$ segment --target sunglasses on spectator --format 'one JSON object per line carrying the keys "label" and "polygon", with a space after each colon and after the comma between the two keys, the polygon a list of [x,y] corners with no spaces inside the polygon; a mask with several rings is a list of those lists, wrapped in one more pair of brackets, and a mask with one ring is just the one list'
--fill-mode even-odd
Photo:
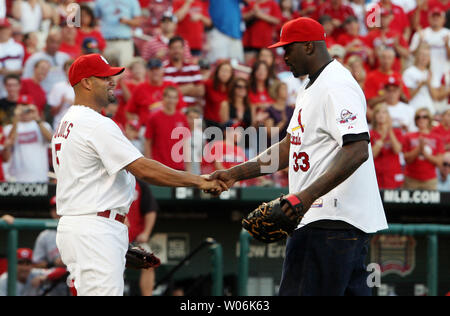
{"label": "sunglasses on spectator", "polygon": [[450,167],[450,163],[448,162],[444,162],[443,165],[445,167]]}
{"label": "sunglasses on spectator", "polygon": [[429,119],[429,116],[425,115],[421,116],[416,116],[415,118],[416,120],[421,119]]}
{"label": "sunglasses on spectator", "polygon": [[234,87],[241,89],[245,89],[248,88],[244,85],[237,85]]}

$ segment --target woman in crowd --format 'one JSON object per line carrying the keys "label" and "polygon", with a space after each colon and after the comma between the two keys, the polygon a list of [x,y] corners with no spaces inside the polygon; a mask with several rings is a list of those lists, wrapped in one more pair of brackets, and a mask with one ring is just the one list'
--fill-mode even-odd
{"label": "woman in crowd", "polygon": [[370,132],[371,141],[374,160],[377,178],[380,189],[394,189],[399,188],[403,185],[404,177],[401,166],[399,156],[402,150],[402,130],[393,128],[387,105],[381,103],[374,108],[373,117],[372,128]]}
{"label": "woman in crowd", "polygon": [[256,112],[265,111],[269,106],[273,104],[273,99],[269,96],[270,76],[270,69],[266,62],[262,61],[256,61],[253,65],[249,80],[250,89],[249,94],[249,99],[251,104],[253,108],[255,108]]}
{"label": "woman in crowd", "polygon": [[240,126],[246,128],[254,125],[253,117],[254,115],[251,108],[249,99],[248,95],[249,89],[247,80],[243,78],[236,78],[232,83],[229,90],[228,99],[223,101],[221,104],[220,117],[221,115],[221,122],[224,122],[225,127],[232,126]]}
{"label": "woman in crowd", "polygon": [[437,135],[431,132],[432,128],[432,119],[430,111],[426,108],[421,108],[416,111],[415,118],[415,122],[419,132],[409,133],[405,135],[404,144],[404,155],[406,163],[404,188],[408,189],[431,190],[436,190],[438,181],[437,178],[436,167],[441,167],[443,158],[444,148],[441,138]]}
{"label": "woman in crowd", "polygon": [[403,80],[405,85],[408,89],[411,97],[408,104],[413,107],[415,111],[419,108],[424,107],[428,108],[433,115],[435,111],[433,104],[433,100],[437,97],[436,89],[432,87],[431,82],[432,76],[430,70],[430,47],[426,44],[422,44],[416,52],[415,55],[414,65],[412,65],[405,70],[403,74]]}
{"label": "woman in crowd", "polygon": [[441,119],[439,124],[433,128],[432,132],[440,136],[444,144],[445,151],[450,151],[450,109],[448,109],[441,115]]}
{"label": "woman in crowd", "polygon": [[96,25],[97,25],[94,13],[92,9],[87,5],[81,5],[80,10],[81,26],[76,30],[78,31],[76,39],[77,44],[81,47],[83,42],[85,38],[95,38],[98,43],[98,47],[101,52],[103,52],[106,46],[106,42],[101,32],[97,29]]}
{"label": "woman in crowd", "polygon": [[[268,146],[280,141],[286,136],[287,132],[286,130],[288,126],[294,110],[293,108],[287,105],[288,93],[288,88],[286,83],[282,82],[277,82],[271,87],[270,92],[271,97],[275,100],[273,104],[267,109],[268,117],[264,122],[266,128],[268,139]],[[278,137],[272,141],[272,128],[276,128],[278,131]]]}
{"label": "woman in crowd", "polygon": [[228,61],[219,62],[211,78],[208,79],[205,83],[205,98],[204,117],[208,126],[219,126],[225,123],[221,117],[221,106],[223,102],[227,100],[231,84],[234,80],[233,69],[231,65]]}

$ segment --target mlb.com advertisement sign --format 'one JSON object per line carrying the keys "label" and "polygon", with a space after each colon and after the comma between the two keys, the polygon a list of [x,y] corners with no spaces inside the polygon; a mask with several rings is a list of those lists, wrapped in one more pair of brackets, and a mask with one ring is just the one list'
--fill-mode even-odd
{"label": "mlb.com advertisement sign", "polygon": [[438,191],[422,191],[416,190],[418,191],[398,190],[385,190],[383,193],[383,202],[386,203],[414,204],[441,204],[441,193]]}

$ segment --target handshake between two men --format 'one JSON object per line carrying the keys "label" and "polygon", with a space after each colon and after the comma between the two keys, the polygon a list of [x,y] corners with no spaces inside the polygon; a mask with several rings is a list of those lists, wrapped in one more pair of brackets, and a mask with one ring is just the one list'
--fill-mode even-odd
{"label": "handshake between two men", "polygon": [[[279,198],[267,203],[262,204],[248,215],[242,219],[241,223],[242,227],[248,231],[255,239],[265,243],[273,243],[284,239],[290,235],[296,229],[304,215],[308,209],[302,202],[298,196],[291,194]],[[216,171],[209,175],[202,176],[212,188],[202,190],[205,192],[216,196],[227,190],[233,186],[235,182],[240,181],[245,175],[236,172],[236,170],[230,169]]]}

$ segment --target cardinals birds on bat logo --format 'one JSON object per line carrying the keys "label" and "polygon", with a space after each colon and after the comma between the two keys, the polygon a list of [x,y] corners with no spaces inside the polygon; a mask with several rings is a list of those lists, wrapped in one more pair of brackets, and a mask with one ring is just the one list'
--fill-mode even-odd
{"label": "cardinals birds on bat logo", "polygon": [[345,109],[341,111],[341,113],[340,117],[337,121],[339,122],[337,123],[343,124],[350,123],[354,122],[357,118],[357,116],[353,114],[353,113],[348,110]]}
{"label": "cardinals birds on bat logo", "polygon": [[299,112],[298,116],[298,120],[299,126],[294,128],[293,127],[293,131],[295,131],[299,129],[301,129],[302,133],[304,133],[304,129],[305,127],[302,123],[302,109],[300,109]]}

